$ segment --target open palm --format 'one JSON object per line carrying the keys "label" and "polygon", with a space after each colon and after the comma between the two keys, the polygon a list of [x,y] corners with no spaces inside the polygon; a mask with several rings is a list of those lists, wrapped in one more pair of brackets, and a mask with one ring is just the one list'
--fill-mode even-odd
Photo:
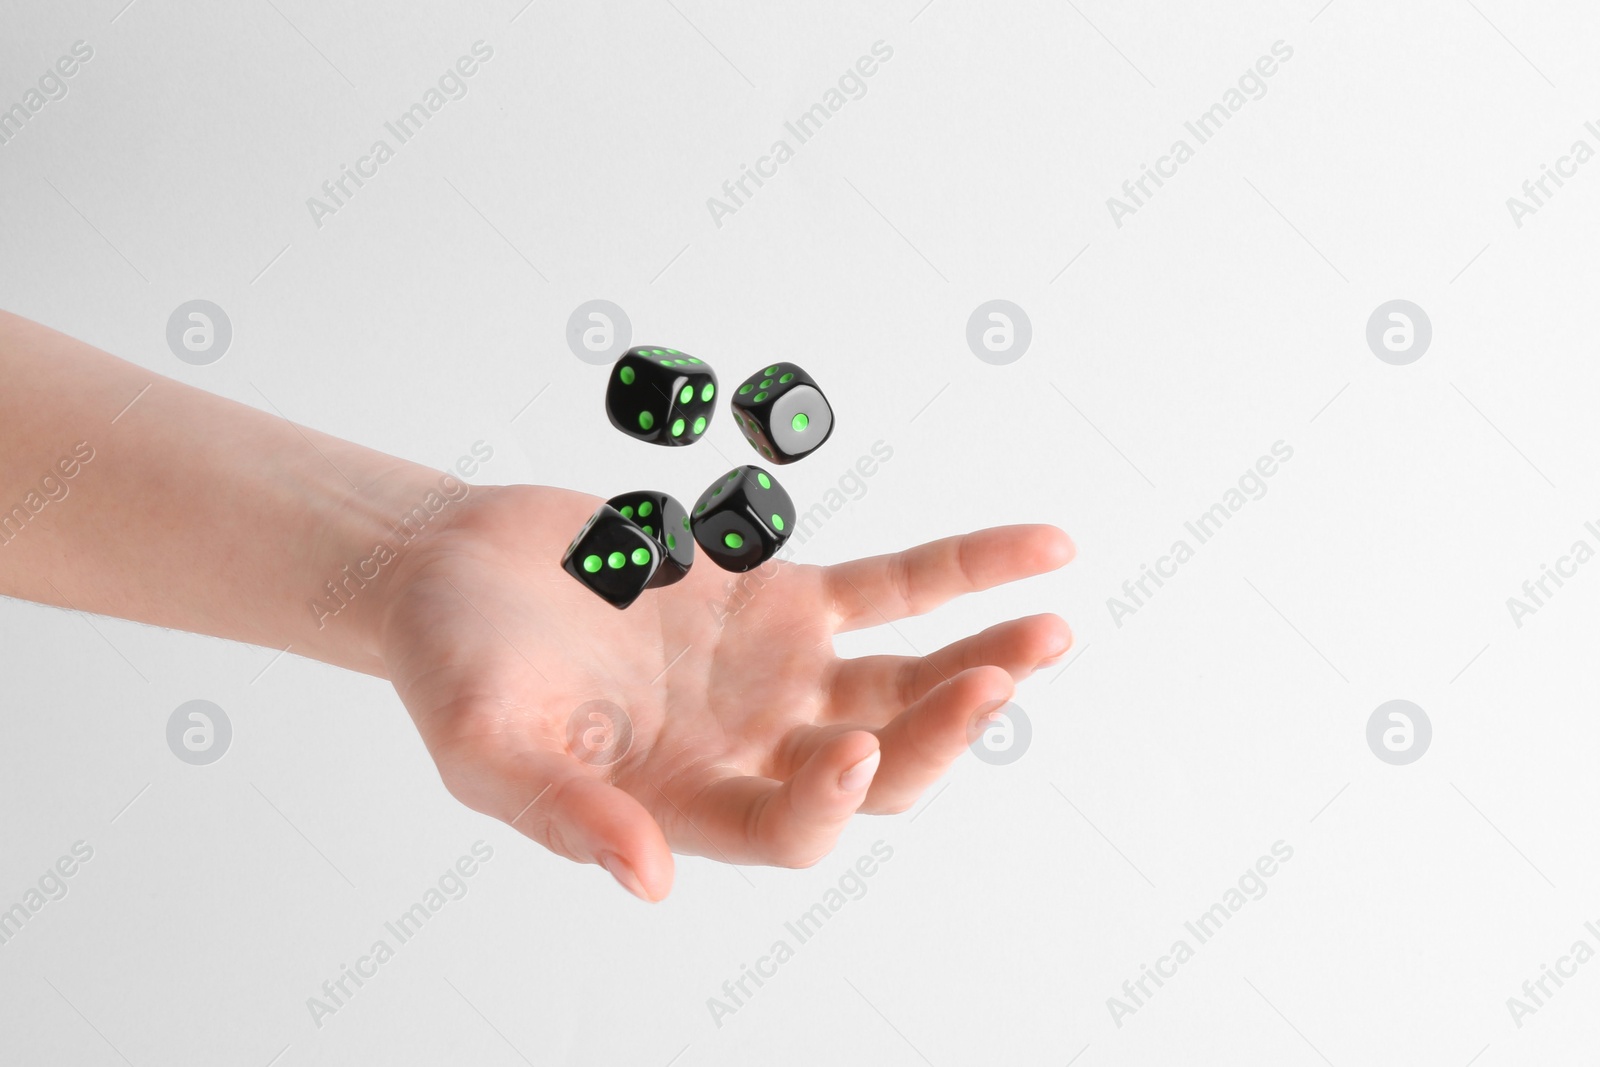
{"label": "open palm", "polygon": [[428,538],[404,564],[384,626],[383,653],[388,671],[454,796],[571,859],[602,864],[626,889],[647,900],[661,900],[671,888],[674,851],[735,863],[806,866],[827,855],[851,814],[905,811],[965,748],[976,725],[1010,698],[1015,682],[1067,651],[1071,635],[1059,617],[1043,615],[1003,623],[923,658],[892,656],[839,659],[832,648],[833,634],[926,612],[955,596],[1052,570],[1070,561],[1073,549],[1063,532],[1048,526],[1007,527],[940,541],[908,552],[829,567],[777,563],[743,576],[726,573],[703,559],[679,584],[648,592],[627,611],[616,611],[573,581],[558,564],[568,540],[602,501],[550,487],[513,486],[475,491],[449,526]]}

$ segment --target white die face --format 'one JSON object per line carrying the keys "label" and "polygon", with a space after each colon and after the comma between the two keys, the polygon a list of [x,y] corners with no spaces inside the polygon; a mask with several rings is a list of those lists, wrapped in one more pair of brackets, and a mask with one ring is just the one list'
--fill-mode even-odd
{"label": "white die face", "polygon": [[830,407],[820,391],[809,385],[798,385],[774,401],[771,409],[769,434],[775,446],[787,455],[803,454],[815,448],[826,439],[831,429],[833,417]]}

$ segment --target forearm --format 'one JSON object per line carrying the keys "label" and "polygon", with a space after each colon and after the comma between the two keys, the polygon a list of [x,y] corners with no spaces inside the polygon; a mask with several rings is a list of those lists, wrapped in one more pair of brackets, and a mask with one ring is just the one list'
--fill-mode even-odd
{"label": "forearm", "polygon": [[291,424],[284,419],[166,379],[34,323],[0,312],[0,588],[0,594],[273,647],[373,674],[384,673],[377,649],[382,586],[392,568],[372,563],[377,546],[396,547],[396,526],[440,486],[440,473]]}

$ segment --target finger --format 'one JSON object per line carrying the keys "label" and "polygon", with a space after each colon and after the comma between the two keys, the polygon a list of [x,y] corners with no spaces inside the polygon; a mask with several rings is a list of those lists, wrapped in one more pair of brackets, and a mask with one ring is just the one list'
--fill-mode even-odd
{"label": "finger", "polygon": [[598,770],[564,752],[538,749],[513,752],[492,751],[485,754],[481,745],[454,758],[440,761],[441,772],[450,791],[470,807],[500,819],[538,843],[567,858],[604,867],[621,886],[645,901],[656,902],[667,896],[673,882],[674,860],[660,826],[635,798],[605,781]]}
{"label": "finger", "polygon": [[1018,683],[1070,649],[1073,635],[1065,622],[1054,614],[1043,614],[1001,623],[951,644],[926,657],[874,656],[838,661],[828,682],[828,698],[821,721],[825,723],[855,723],[870,727],[883,726],[939,684],[970,668],[987,665],[1000,666]]}
{"label": "finger", "polygon": [[970,669],[933,689],[907,711],[877,732],[884,757],[862,810],[873,814],[905,811],[967,749],[971,729],[979,717],[1002,706],[1014,694],[1014,682],[1005,671],[992,665]]}
{"label": "finger", "polygon": [[841,632],[923,614],[954,598],[1057,569],[1072,560],[1076,550],[1064,531],[1049,525],[1022,525],[996,528],[939,540],[903,552],[834,565],[823,572]]}
{"label": "finger", "polygon": [[840,833],[864,801],[880,760],[878,741],[870,732],[853,731],[835,736],[820,746],[787,782],[747,775],[725,779],[701,791],[687,806],[678,809],[692,834],[673,838],[680,851],[691,850],[730,863],[806,868],[830,853]]}

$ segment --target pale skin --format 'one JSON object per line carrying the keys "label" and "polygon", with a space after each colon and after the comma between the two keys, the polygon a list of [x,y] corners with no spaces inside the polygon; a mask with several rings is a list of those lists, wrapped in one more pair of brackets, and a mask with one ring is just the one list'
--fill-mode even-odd
{"label": "pale skin", "polygon": [[[40,325],[0,311],[0,594],[281,649],[392,681],[453,796],[569,859],[601,865],[631,894],[655,902],[671,891],[675,852],[740,864],[806,867],[827,855],[852,815],[904,812],[946,771],[1023,678],[1065,656],[1072,637],[1053,613],[1006,621],[926,656],[839,658],[832,635],[926,613],[961,595],[1052,571],[1072,560],[1072,542],[1052,525],[1009,526],[937,541],[905,552],[828,566],[775,563],[751,580],[719,570],[702,556],[686,579],[616,611],[559,568],[563,549],[602,499],[565,489],[525,485],[474,488],[444,509],[335,615],[318,615],[309,604],[393,534],[393,525],[440,487],[442,473],[295,425],[270,409],[258,410],[164,378]],[[60,464],[83,441],[94,451],[69,479]],[[40,489],[46,475],[67,494]],[[595,433],[613,433],[597,411]],[[600,722],[601,736],[572,726]]]}

